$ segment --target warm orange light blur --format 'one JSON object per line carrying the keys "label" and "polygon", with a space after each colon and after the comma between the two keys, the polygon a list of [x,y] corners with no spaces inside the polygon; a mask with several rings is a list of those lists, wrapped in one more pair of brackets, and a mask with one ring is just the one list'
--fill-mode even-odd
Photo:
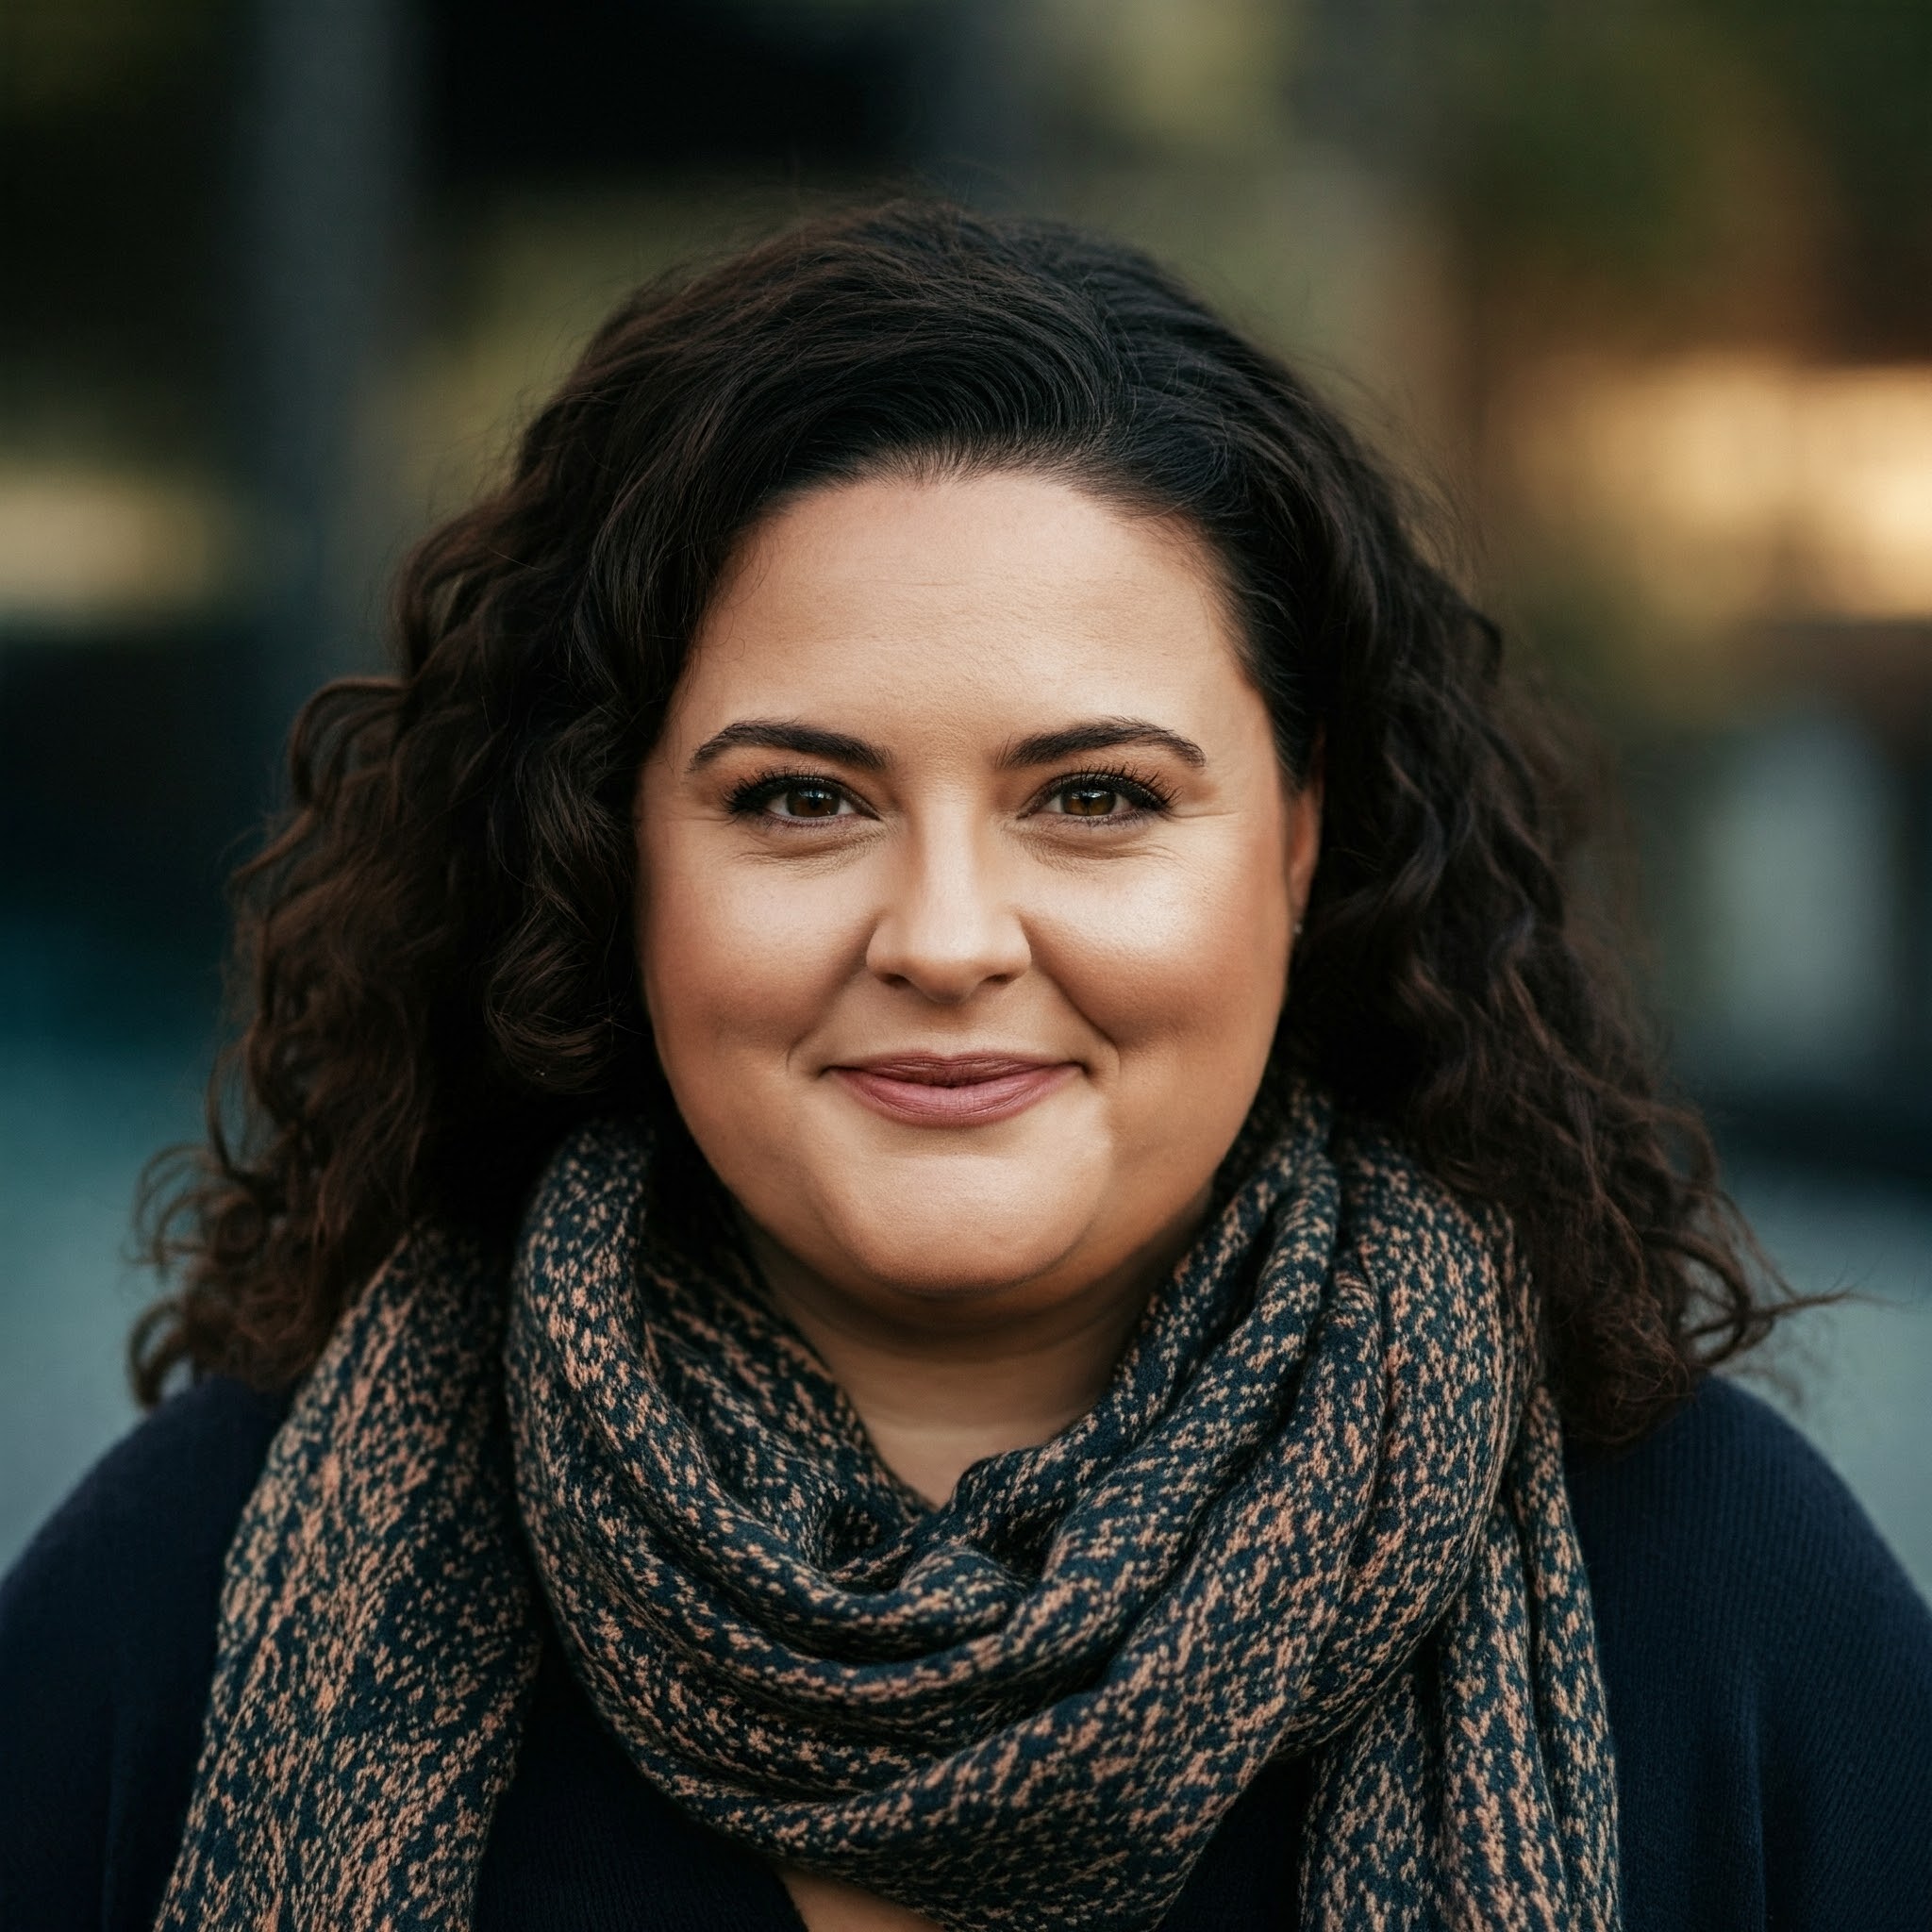
{"label": "warm orange light blur", "polygon": [[1641,368],[1581,360],[1547,365],[1516,388],[1506,414],[1508,458],[1533,519],[1567,545],[1592,553],[1676,617],[1715,622],[1774,614],[1891,619],[1932,616],[1932,365],[1809,368],[1757,356],[1709,354]]}

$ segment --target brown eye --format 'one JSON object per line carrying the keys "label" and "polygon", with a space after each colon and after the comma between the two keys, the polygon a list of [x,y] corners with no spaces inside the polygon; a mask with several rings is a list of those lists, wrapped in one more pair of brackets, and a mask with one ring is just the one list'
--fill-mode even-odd
{"label": "brown eye", "polygon": [[806,819],[823,819],[838,816],[841,801],[841,794],[829,786],[807,784],[791,786],[778,796],[785,816]]}
{"label": "brown eye", "polygon": [[1061,792],[1062,809],[1068,815],[1096,818],[1111,815],[1120,800],[1120,792],[1111,786],[1088,782],[1072,785]]}

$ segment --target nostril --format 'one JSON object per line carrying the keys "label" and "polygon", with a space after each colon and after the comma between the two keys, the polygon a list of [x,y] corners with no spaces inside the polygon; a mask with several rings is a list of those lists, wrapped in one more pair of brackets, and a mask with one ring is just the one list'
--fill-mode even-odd
{"label": "nostril", "polygon": [[1023,926],[1009,910],[988,911],[950,896],[892,910],[879,920],[867,949],[866,965],[874,976],[887,984],[905,985],[930,999],[956,1004],[984,986],[1009,984],[1028,971],[1032,958]]}

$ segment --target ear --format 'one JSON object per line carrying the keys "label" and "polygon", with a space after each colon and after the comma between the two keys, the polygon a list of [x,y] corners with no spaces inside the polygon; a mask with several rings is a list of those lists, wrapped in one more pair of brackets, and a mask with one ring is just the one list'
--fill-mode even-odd
{"label": "ear", "polygon": [[1310,750],[1306,775],[1298,786],[1290,788],[1287,801],[1288,822],[1287,856],[1290,901],[1296,932],[1300,930],[1320,855],[1324,787],[1324,744],[1319,736]]}

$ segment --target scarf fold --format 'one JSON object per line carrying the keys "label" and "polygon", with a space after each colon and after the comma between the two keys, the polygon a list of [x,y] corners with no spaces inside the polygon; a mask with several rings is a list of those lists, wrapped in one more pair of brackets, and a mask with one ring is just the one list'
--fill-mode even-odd
{"label": "scarf fold", "polygon": [[1568,1509],[1556,1410],[1535,1370],[1528,1289],[1507,1239],[1382,1141],[1337,1126],[1325,1100],[1303,1091],[1266,1135],[1249,1134],[1223,1205],[1147,1309],[1096,1407],[1045,1444],[975,1463],[933,1510],[883,1468],[850,1404],[728,1245],[672,1238],[653,1211],[649,1138],[630,1123],[584,1127],[559,1148],[535,1195],[509,1276],[446,1229],[412,1233],[349,1312],[275,1439],[227,1557],[215,1674],[188,1823],[159,1926],[467,1927],[491,1814],[511,1776],[546,1604],[577,1679],[641,1772],[691,1816],[762,1854],[848,1879],[962,1932],[1157,1926],[1229,1806],[1271,1757],[1310,1754],[1315,1773],[1299,1876],[1305,1927],[1613,1929],[1618,1924],[1613,1780],[1587,1583]]}

